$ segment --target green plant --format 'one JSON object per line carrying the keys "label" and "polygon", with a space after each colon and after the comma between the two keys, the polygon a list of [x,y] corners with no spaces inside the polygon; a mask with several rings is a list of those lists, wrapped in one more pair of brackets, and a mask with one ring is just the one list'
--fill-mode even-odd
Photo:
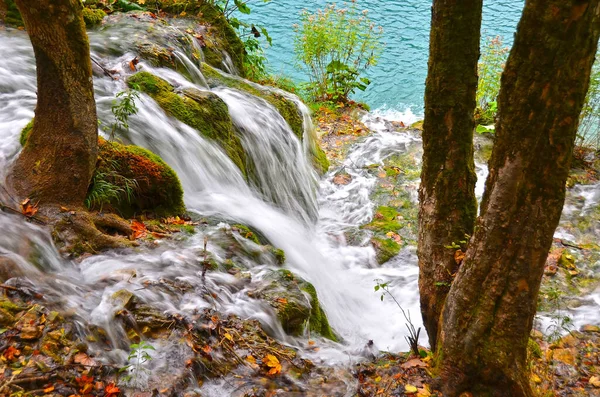
{"label": "green plant", "polygon": [[130,89],[117,93],[116,97],[111,107],[111,112],[113,113],[114,121],[111,125],[110,130],[110,140],[114,140],[114,136],[117,131],[123,130],[128,131],[129,127],[128,120],[131,115],[137,114],[138,110],[135,102],[139,97],[139,93],[134,89],[138,89],[135,87],[131,91]]}
{"label": "green plant", "polygon": [[102,211],[103,206],[115,202],[119,203],[126,199],[129,204],[133,201],[138,185],[136,180],[125,177],[119,173],[119,164],[115,161],[110,161],[101,158],[99,161],[108,161],[108,172],[101,171],[97,168],[92,178],[86,199],[84,203],[88,209],[97,208]]}
{"label": "green plant", "polygon": [[313,14],[305,10],[300,17],[300,25],[295,26],[296,33],[294,41],[297,60],[299,65],[309,76],[310,82],[305,85],[308,96],[314,101],[346,101],[355,90],[365,90],[371,82],[365,77],[361,77],[369,68],[375,65],[383,47],[381,40],[383,32],[382,28],[377,26],[369,20],[367,10],[359,11],[355,0],[340,8],[334,4],[330,4]]}
{"label": "green plant", "polygon": [[139,386],[139,376],[143,373],[147,373],[150,371],[144,367],[144,364],[152,360],[149,351],[154,351],[155,349],[153,346],[142,340],[139,344],[130,344],[130,353],[127,359],[128,364],[119,369],[119,373],[127,371],[128,374],[120,377],[125,382],[130,382],[135,386]]}
{"label": "green plant", "polygon": [[563,301],[564,293],[554,282],[553,284],[543,287],[540,292],[540,306],[547,311],[551,322],[546,331],[546,338],[551,342],[555,342],[559,340],[564,332],[571,332],[573,327],[572,320],[569,314],[564,312]]}
{"label": "green plant", "polygon": [[[496,100],[499,93],[501,76],[508,56],[509,48],[503,45],[502,39],[499,35],[494,38],[487,38],[482,50],[481,58],[478,64],[478,72],[479,78],[476,98],[477,102],[477,106],[476,117],[478,124],[486,125],[493,124],[497,111],[497,104]],[[480,132],[490,132],[489,130],[485,130]]]}
{"label": "green plant", "polygon": [[[238,13],[246,15],[252,14],[250,4],[253,0],[209,0],[209,3],[216,6],[223,14],[231,26],[238,31],[238,35],[244,44],[244,48],[246,53],[244,59],[244,68],[246,73],[246,77],[255,81],[265,78],[267,75],[267,59],[265,55],[263,47],[259,38],[264,37],[268,45],[272,45],[272,40],[266,28],[243,21],[236,17]],[[266,3],[271,0],[255,0]]]}
{"label": "green plant", "polygon": [[580,117],[580,121],[576,144],[577,146],[586,147],[596,150],[600,150],[600,68],[599,55],[593,68],[589,87],[583,109]]}
{"label": "green plant", "polygon": [[374,288],[375,292],[382,291],[380,299],[383,301],[386,294],[393,300],[400,309],[407,323],[405,324],[408,330],[409,334],[405,338],[411,348],[411,351],[416,357],[423,356],[423,352],[419,350],[418,342],[421,328],[415,329],[410,316],[410,312],[407,314],[391,292],[389,290],[389,283],[383,283],[381,279],[375,279],[376,284]]}

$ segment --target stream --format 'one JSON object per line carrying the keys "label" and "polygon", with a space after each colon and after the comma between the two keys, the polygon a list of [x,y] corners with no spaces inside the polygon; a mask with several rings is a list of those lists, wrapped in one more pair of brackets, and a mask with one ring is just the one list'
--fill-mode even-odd
{"label": "stream", "polygon": [[[72,316],[73,321],[83,330],[90,324],[104,328],[115,348],[103,355],[119,364],[126,360],[128,347],[124,330],[112,319],[119,305],[111,298],[115,292],[125,289],[164,312],[189,316],[210,306],[221,312],[259,320],[268,333],[284,344],[297,348],[303,356],[323,365],[351,365],[364,358],[365,345],[372,339],[376,349],[395,352],[407,350],[405,320],[395,303],[373,290],[377,280],[388,281],[390,291],[408,313],[416,327],[421,326],[419,307],[416,247],[409,244],[394,258],[381,266],[377,265],[373,247],[364,241],[348,243],[346,236],[372,220],[376,207],[371,195],[378,181],[368,167],[381,164],[388,157],[420,149],[421,139],[415,131],[390,131],[389,122],[376,112],[365,115],[363,121],[371,131],[371,135],[354,143],[343,163],[320,178],[310,165],[306,149],[274,107],[258,97],[226,87],[211,90],[224,100],[242,137],[242,144],[256,166],[258,178],[249,184],[222,149],[186,125],[170,117],[149,96],[141,95],[137,103],[140,112],[130,118],[130,130],[122,139],[158,154],[178,173],[184,188],[186,207],[199,218],[210,217],[250,226],[286,253],[285,267],[314,285],[332,327],[341,338],[341,343],[320,340],[320,350],[306,349],[308,337],[291,337],[284,332],[273,309],[265,302],[248,296],[248,287],[228,273],[208,272],[202,283],[200,259],[205,245],[218,261],[224,260],[224,251],[218,243],[220,234],[229,227],[226,223],[210,226],[198,226],[196,233],[185,238],[158,241],[153,249],[117,250],[89,257],[79,262],[62,259],[54,246],[50,234],[42,228],[19,217],[0,213],[0,256],[8,256],[18,264],[24,287],[28,283]],[[0,181],[20,151],[19,133],[32,118],[36,102],[35,60],[26,32],[8,29],[0,31],[0,152]],[[120,24],[114,27],[90,32],[92,56],[107,69],[119,71],[120,79],[96,75],[94,82],[99,118],[105,126],[111,123],[111,106],[117,93],[126,89],[125,78],[132,73],[127,63],[136,56],[121,38],[136,33],[133,25]],[[138,67],[158,75],[180,89],[191,87],[204,91],[208,89],[197,64],[182,48],[178,55],[188,67],[194,82],[172,70],[155,68],[141,61]],[[600,184],[571,189],[562,222],[566,224],[596,208],[600,199]],[[175,372],[183,366],[187,353],[173,341],[165,340],[153,353],[152,374]],[[570,310],[576,326],[600,322],[600,290],[581,298],[581,304]],[[248,257],[246,263],[253,283],[261,280],[277,265],[265,257]],[[164,279],[183,280],[199,293],[169,294],[146,286]],[[202,392],[210,396],[226,395],[226,384],[207,382]],[[580,236],[560,227],[556,236],[577,243],[591,235]],[[334,176],[343,168],[353,179],[346,185],[334,184]],[[314,133],[307,107],[299,105],[304,117],[305,135]],[[482,193],[486,172],[485,165],[478,164],[478,196]],[[413,205],[417,205],[417,182],[407,187]],[[396,113],[393,118],[409,123],[411,115]],[[204,299],[204,287],[217,294],[213,300]],[[422,331],[420,343],[426,345],[426,339]],[[593,233],[600,233],[597,223]],[[4,191],[0,197],[9,200]]]}

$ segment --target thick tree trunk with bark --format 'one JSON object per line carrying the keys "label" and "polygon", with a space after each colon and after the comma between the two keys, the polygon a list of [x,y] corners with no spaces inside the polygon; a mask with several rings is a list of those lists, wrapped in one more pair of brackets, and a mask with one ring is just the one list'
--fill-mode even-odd
{"label": "thick tree trunk with bark", "polygon": [[475,192],[476,176],[474,169],[473,148],[474,113],[476,106],[477,70],[482,12],[482,0],[433,0],[429,64],[425,96],[425,116],[423,130],[424,157],[419,194],[420,203],[418,252],[419,262],[419,285],[422,315],[432,350],[436,347],[439,318],[454,275],[460,265],[460,257],[455,258],[458,248],[448,248],[468,239],[472,232],[477,213]]}
{"label": "thick tree trunk with bark", "polygon": [[25,23],[35,54],[37,71],[38,99],[32,132],[9,177],[10,184],[22,198],[29,197],[43,205],[58,204],[69,206],[82,206],[97,159],[97,119],[92,80],[92,74],[89,45],[82,16],[82,5],[80,0],[17,0],[16,2]]}
{"label": "thick tree trunk with bark", "polygon": [[527,344],[533,322],[544,265],[561,213],[565,196],[565,184],[569,171],[579,117],[587,90],[600,32],[600,0],[527,0],[502,80],[496,129],[497,137],[490,162],[490,171],[474,236],[471,240],[463,263],[453,283],[444,308],[438,351],[444,396],[452,397],[468,390],[476,396],[531,396],[532,392],[525,373]]}

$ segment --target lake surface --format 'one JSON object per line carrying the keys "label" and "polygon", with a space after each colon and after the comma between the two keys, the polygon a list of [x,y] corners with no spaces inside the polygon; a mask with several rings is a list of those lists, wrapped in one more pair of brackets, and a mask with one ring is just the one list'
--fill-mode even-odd
{"label": "lake surface", "polygon": [[[402,111],[410,108],[416,114],[422,113],[425,78],[427,73],[428,44],[431,12],[431,1],[423,0],[357,0],[360,9],[367,9],[373,21],[384,28],[385,50],[379,62],[369,73],[372,83],[366,92],[357,94],[356,98],[368,103],[373,109],[387,109],[391,111]],[[299,14],[305,9],[313,12],[329,3],[324,0],[275,0],[265,3],[261,0],[249,1],[252,8],[252,15],[244,18],[267,28],[273,39],[273,46],[267,49],[267,55],[272,73],[291,77],[297,81],[307,81],[306,77],[296,68],[293,44],[294,31],[293,25],[299,22]],[[507,43],[511,43],[524,4],[524,0],[489,0],[484,2],[482,37],[501,35]]]}

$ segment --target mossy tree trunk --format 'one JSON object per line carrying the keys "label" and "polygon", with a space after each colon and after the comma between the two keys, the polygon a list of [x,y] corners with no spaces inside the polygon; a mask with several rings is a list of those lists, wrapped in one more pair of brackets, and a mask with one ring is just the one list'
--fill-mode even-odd
{"label": "mossy tree trunk", "polygon": [[600,0],[527,0],[501,83],[496,140],[489,166],[490,171],[474,235],[470,241],[466,256],[448,294],[442,316],[438,355],[443,396],[453,397],[467,391],[477,396],[532,396],[526,369],[526,349],[533,322],[544,265],[561,214],[579,117],[587,90],[600,32]]}
{"label": "mossy tree trunk", "polygon": [[456,248],[447,248],[465,240],[465,235],[472,235],[477,209],[475,193],[476,175],[474,169],[473,147],[474,113],[476,105],[477,70],[482,12],[482,0],[435,0],[433,4],[429,64],[425,96],[425,116],[423,128],[423,139],[424,151],[419,198],[420,202],[418,247],[419,267],[419,285],[422,315],[432,349],[436,346],[439,319],[447,293],[460,262],[455,259]]}
{"label": "mossy tree trunk", "polygon": [[78,0],[17,0],[16,3],[21,13],[35,53],[37,73],[38,99],[32,132],[9,177],[9,182],[21,197],[30,197],[42,205],[57,204],[72,206],[82,206],[97,159],[97,119],[92,80],[92,74],[89,45],[82,15],[82,3]]}

